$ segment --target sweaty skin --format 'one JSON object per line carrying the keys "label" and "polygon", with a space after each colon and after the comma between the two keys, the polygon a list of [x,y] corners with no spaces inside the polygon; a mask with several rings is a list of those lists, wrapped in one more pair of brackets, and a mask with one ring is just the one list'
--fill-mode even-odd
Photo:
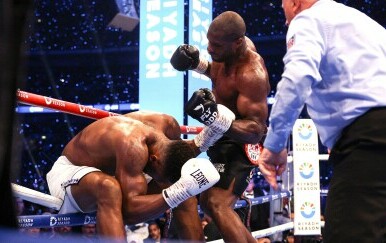
{"label": "sweaty skin", "polygon": [[[255,144],[259,142],[266,133],[267,129],[266,124],[268,113],[267,96],[270,91],[270,87],[268,75],[263,59],[257,52],[253,42],[248,38],[244,36],[245,32],[245,25],[242,19],[233,12],[228,11],[217,17],[210,25],[207,35],[209,41],[207,49],[213,61],[209,66],[205,74],[212,80],[212,89],[216,99],[216,103],[224,105],[234,112],[236,119],[232,124],[230,129],[223,135],[237,141],[243,143]],[[233,193],[234,179],[229,188],[225,190],[215,186],[202,193],[200,199],[200,204],[209,215],[213,218],[223,237],[225,242],[255,242],[255,240],[241,221],[238,215],[234,212],[233,207],[239,197]],[[236,27],[238,25],[242,28],[237,27],[232,30],[229,26],[230,21],[234,21]]]}
{"label": "sweaty skin", "polygon": [[[213,61],[210,65],[206,74],[212,81],[212,89],[218,104],[222,104],[232,110],[238,119],[233,122],[231,127],[225,134],[239,142],[255,144],[258,143],[266,132],[266,121],[268,114],[268,109],[266,99],[270,91],[270,86],[267,71],[263,59],[256,51],[254,44],[249,38],[245,37],[245,49],[240,56],[231,59],[224,62],[219,62]],[[221,56],[223,51],[220,47],[217,47],[216,36],[213,35],[213,44],[208,46],[208,52],[214,57]]]}
{"label": "sweaty skin", "polygon": [[[63,153],[74,165],[95,167],[102,170],[102,172],[92,172],[83,177],[77,185],[72,185],[71,191],[80,208],[86,212],[97,210],[97,229],[99,234],[124,239],[125,235],[124,224],[134,224],[158,217],[170,208],[162,197],[161,190],[171,185],[162,173],[163,165],[156,157],[162,157],[162,149],[170,139],[180,139],[180,127],[175,119],[165,114],[139,112],[135,112],[122,116],[110,117],[101,119],[91,124],[73,138],[64,149]],[[182,230],[178,233],[181,239],[204,240],[197,208],[197,199],[193,197],[180,204],[173,212],[173,218]],[[153,179],[148,186],[144,173],[150,175]]]}

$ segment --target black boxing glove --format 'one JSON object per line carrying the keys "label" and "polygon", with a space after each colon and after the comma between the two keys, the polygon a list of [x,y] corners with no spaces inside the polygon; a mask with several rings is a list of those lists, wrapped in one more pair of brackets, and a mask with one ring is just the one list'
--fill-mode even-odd
{"label": "black boxing glove", "polygon": [[184,108],[186,113],[193,118],[206,125],[209,125],[214,122],[215,117],[216,118],[218,110],[217,109],[217,105],[215,101],[214,96],[210,90],[205,88],[203,88],[194,92],[192,96],[186,104]]}
{"label": "black boxing glove", "polygon": [[171,65],[177,70],[180,71],[192,70],[196,71],[200,73],[204,73],[207,69],[209,64],[208,61],[200,58],[199,50],[194,46],[186,44],[184,44],[179,46],[173,54],[170,60]]}
{"label": "black boxing glove", "polygon": [[189,100],[185,105],[185,111],[188,115],[202,123],[211,128],[214,132],[222,134],[226,132],[230,127],[235,117],[234,113],[226,107],[220,104],[216,103],[213,93],[207,88],[203,88],[194,92],[192,96]]}

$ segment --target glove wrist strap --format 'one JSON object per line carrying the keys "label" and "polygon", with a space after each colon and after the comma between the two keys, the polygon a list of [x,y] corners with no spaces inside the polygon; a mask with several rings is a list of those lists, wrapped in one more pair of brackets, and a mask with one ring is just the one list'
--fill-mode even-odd
{"label": "glove wrist strap", "polygon": [[206,60],[200,57],[198,65],[194,70],[195,71],[201,74],[204,74],[208,68],[209,64],[210,63]]}
{"label": "glove wrist strap", "polygon": [[223,134],[224,133],[229,129],[232,123],[235,119],[235,115],[234,114],[231,110],[224,106],[220,104],[217,105],[218,110],[218,114],[216,118],[213,123],[209,125],[210,128],[217,133]]}
{"label": "glove wrist strap", "polygon": [[206,126],[199,134],[194,137],[194,141],[195,145],[199,148],[201,152],[204,152],[208,150],[217,140],[221,138],[223,134],[219,133],[217,133],[211,129],[212,128]]}
{"label": "glove wrist strap", "polygon": [[190,195],[186,188],[184,186],[182,182],[178,181],[177,182],[162,191],[163,198],[170,207],[173,208],[177,207],[179,204],[187,199],[193,195]]}

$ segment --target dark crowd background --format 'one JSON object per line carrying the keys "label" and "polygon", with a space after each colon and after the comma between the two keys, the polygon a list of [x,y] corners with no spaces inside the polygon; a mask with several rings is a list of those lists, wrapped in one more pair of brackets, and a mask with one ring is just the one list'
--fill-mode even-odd
{"label": "dark crowd background", "polygon": [[[25,73],[17,88],[29,92],[63,100],[87,105],[114,104],[138,104],[139,74],[139,25],[131,32],[106,26],[111,15],[109,1],[82,1],[60,0],[56,1],[40,0],[32,2],[32,10],[22,30],[23,35],[21,52],[26,58]],[[17,139],[13,147],[17,152],[10,161],[12,169],[10,176],[12,182],[45,193],[49,193],[45,177],[67,142],[78,132],[94,120],[56,112],[41,113],[37,112],[25,112],[22,105],[18,105],[15,117]],[[273,96],[283,68],[282,59],[285,53],[285,36],[287,28],[280,0],[239,1],[227,0],[213,0],[213,18],[224,11],[230,10],[238,12],[244,19],[247,25],[247,36],[251,38],[264,59],[269,73]],[[338,1],[362,11],[386,27],[386,0],[343,0]],[[331,175],[331,167],[325,162],[320,162],[321,188],[328,188],[328,182]],[[128,108],[114,111],[121,114],[133,111]],[[136,13],[139,13],[139,0],[135,0]],[[320,153],[327,153],[326,148],[320,146]],[[307,114],[303,112],[301,117],[306,118]]]}

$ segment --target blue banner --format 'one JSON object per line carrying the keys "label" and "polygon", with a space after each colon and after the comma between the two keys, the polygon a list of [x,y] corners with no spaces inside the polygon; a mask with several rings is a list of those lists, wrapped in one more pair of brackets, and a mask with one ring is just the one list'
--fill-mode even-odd
{"label": "blue banner", "polygon": [[[200,51],[200,55],[206,59],[210,61],[210,56],[207,51],[208,41],[206,35],[210,24],[212,20],[212,0],[189,0],[189,44],[197,47]],[[210,79],[205,76],[193,71],[188,71],[188,100],[194,92],[200,88],[211,88],[211,83]],[[188,125],[193,126],[203,125],[190,117],[188,119]]]}
{"label": "blue banner", "polygon": [[170,58],[175,50],[184,40],[184,0],[141,0],[140,5],[140,33],[139,88],[139,100],[140,110],[149,110],[161,112],[174,116],[180,124],[183,124],[183,103],[184,99],[183,92],[184,85],[183,76],[183,72],[176,71],[170,64]]}
{"label": "blue banner", "polygon": [[[71,226],[91,224],[96,224],[96,213],[86,213],[88,214],[80,213],[71,213],[67,214],[63,214],[41,215],[36,215],[18,216],[18,224],[20,228],[31,228],[35,227],[42,228],[52,227],[67,226],[65,225]],[[291,196],[291,191],[282,191],[275,193],[250,199],[251,205],[256,205],[266,203],[275,200],[280,199]],[[244,200],[240,199],[235,203],[234,208],[240,208],[248,206],[248,203]],[[198,211],[200,214],[204,212],[198,206]]]}
{"label": "blue banner", "polygon": [[20,228],[29,228],[38,227],[36,228],[45,227],[51,227],[70,226],[90,224],[96,224],[96,213],[90,213],[86,214],[82,213],[72,213],[68,214],[64,214],[60,215],[61,214],[45,215],[36,215],[18,216],[18,224]]}

